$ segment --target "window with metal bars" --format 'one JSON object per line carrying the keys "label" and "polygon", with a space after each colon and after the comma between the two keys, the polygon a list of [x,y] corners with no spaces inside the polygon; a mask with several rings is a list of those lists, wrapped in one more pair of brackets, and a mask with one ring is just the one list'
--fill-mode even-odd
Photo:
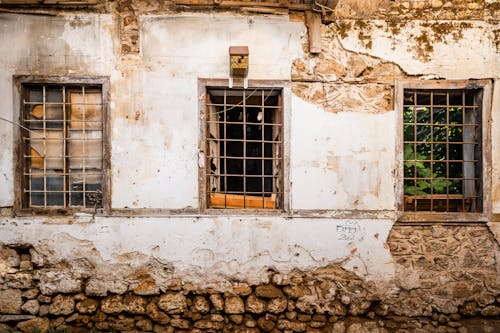
{"label": "window with metal bars", "polygon": [[403,103],[404,171],[404,211],[453,212],[482,212],[482,162],[481,109],[482,89],[457,89],[439,90],[417,89],[405,89]]}
{"label": "window with metal bars", "polygon": [[25,208],[103,208],[103,127],[104,127],[102,86],[90,84],[53,84],[27,83],[22,85],[21,94],[22,119],[23,171],[22,184],[23,190],[21,205]]}
{"label": "window with metal bars", "polygon": [[281,88],[230,89],[226,88],[207,88],[206,120],[206,142],[207,152],[206,183],[208,208],[237,208],[276,209],[282,207],[283,193],[282,153],[283,121],[281,95]]}

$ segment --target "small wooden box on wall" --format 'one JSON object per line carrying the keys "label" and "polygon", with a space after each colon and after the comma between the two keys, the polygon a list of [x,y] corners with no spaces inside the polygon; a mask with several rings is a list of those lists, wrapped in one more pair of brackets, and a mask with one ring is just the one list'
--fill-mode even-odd
{"label": "small wooden box on wall", "polygon": [[249,50],[247,46],[232,46],[229,48],[230,62],[230,75],[236,77],[245,77],[248,75],[249,63]]}

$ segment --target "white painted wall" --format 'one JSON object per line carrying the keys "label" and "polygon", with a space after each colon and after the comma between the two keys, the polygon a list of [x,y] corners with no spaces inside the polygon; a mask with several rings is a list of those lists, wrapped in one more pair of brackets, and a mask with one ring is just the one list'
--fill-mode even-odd
{"label": "white painted wall", "polygon": [[394,189],[395,149],[395,112],[373,114],[362,112],[350,112],[330,113],[313,106],[295,96],[292,101],[291,173],[292,185],[292,209],[329,209],[352,210],[393,210],[395,201]]}
{"label": "white painted wall", "polygon": [[[0,117],[15,120],[12,74],[105,75],[111,78],[111,104],[112,208],[196,208],[198,203],[197,162],[199,131],[198,78],[228,78],[228,48],[232,45],[248,45],[250,50],[250,79],[290,80],[291,61],[303,55],[301,38],[307,32],[302,22],[290,22],[286,16],[238,16],[226,14],[189,14],[166,16],[145,16],[140,18],[141,54],[137,57],[119,58],[117,23],[108,15],[70,15],[58,17],[0,14]],[[345,267],[371,279],[387,281],[395,274],[389,251],[383,246],[393,222],[387,219],[363,220],[231,216],[223,217],[75,218],[0,218],[0,242],[31,242],[47,248],[51,260],[87,258],[98,266],[128,262],[139,265],[150,260],[173,265],[176,272],[194,281],[210,278],[217,280],[232,275],[256,280],[267,267],[285,270],[295,267],[306,269],[339,262]],[[291,209],[358,210],[395,210],[394,185],[396,119],[394,110],[375,114],[359,108],[331,114],[293,95],[289,100]],[[421,61],[407,50],[409,36],[420,29],[416,21],[391,40],[382,26],[373,31],[373,49],[363,48],[353,36],[341,41],[346,48],[396,62],[411,74],[428,74],[450,79],[499,76],[498,55],[482,34],[490,28],[486,23],[475,23],[460,42],[435,45],[435,53],[430,62]],[[0,120],[0,207],[13,204],[13,125]],[[500,187],[498,144],[494,143],[494,189]],[[494,138],[498,138],[498,120],[499,96],[497,83],[494,110]],[[500,197],[493,206],[500,213]]]}
{"label": "white painted wall", "polygon": [[[140,119],[134,122],[124,120],[117,107],[113,126],[113,154],[112,163],[117,172],[113,173],[113,208],[198,208],[198,153],[199,123],[198,78],[229,78],[229,46],[248,45],[250,53],[249,79],[290,80],[290,67],[293,59],[301,56],[301,35],[305,33],[303,24],[289,21],[288,17],[252,17],[221,15],[198,15],[188,14],[168,17],[145,16],[140,19],[141,50],[142,54],[141,70],[132,84],[136,95],[140,92]],[[138,151],[147,158],[137,158]],[[135,110],[130,113],[135,117]]]}
{"label": "white painted wall", "polygon": [[[28,15],[15,15],[2,13],[0,17],[0,98],[2,102],[0,106],[0,117],[17,122],[20,113],[14,106],[13,96],[14,92],[13,75],[109,75],[116,66],[116,62],[118,35],[115,23],[110,15],[72,15],[62,16]],[[17,131],[16,127],[4,120],[0,120],[0,206],[12,206],[14,198],[13,159],[13,130]]]}
{"label": "white painted wall", "polygon": [[[388,281],[394,277],[394,265],[391,261],[390,252],[385,243],[392,225],[390,220],[359,220],[299,219],[293,220],[269,217],[251,218],[238,217],[194,218],[173,217],[169,218],[97,218],[89,223],[66,224],[64,218],[59,221],[40,218],[19,218],[15,220],[0,219],[1,228],[0,243],[28,242],[43,250],[51,262],[65,261],[70,262],[84,258],[97,267],[104,265],[109,279],[121,279],[119,265],[124,263],[142,267],[154,261],[175,267],[175,276],[180,276],[187,281],[203,284],[209,281],[223,281],[230,276],[257,282],[265,278],[267,269],[287,272],[294,268],[308,269],[336,263],[370,280]],[[168,274],[155,276],[159,284],[173,275]],[[116,270],[110,269],[113,265],[119,266]],[[125,274],[131,274],[129,268]]]}
{"label": "white painted wall", "polygon": [[[462,28],[457,28],[453,33],[461,33],[461,37],[456,40],[450,35],[435,33],[430,26],[433,23],[444,23],[448,21],[428,21],[412,20],[404,23],[397,34],[394,33],[387,21],[373,20],[368,26],[361,28],[352,22],[352,29],[348,33],[346,37],[341,40],[343,46],[347,49],[355,52],[359,52],[397,63],[410,75],[428,75],[435,78],[454,79],[491,78],[500,76],[500,56],[495,47],[493,32],[496,24],[480,21],[467,21],[467,25]],[[419,42],[419,37],[429,41],[433,49],[426,61],[418,56]],[[366,47],[366,40],[357,38],[360,31],[365,35],[369,35],[371,42],[371,48]],[[457,20],[456,25],[461,24]]]}

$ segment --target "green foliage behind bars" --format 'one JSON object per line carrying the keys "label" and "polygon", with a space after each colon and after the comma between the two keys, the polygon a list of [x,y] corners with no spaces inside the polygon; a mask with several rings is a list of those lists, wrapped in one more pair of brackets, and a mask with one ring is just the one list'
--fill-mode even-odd
{"label": "green foliage behind bars", "polygon": [[[433,144],[437,142],[444,142],[448,143],[461,142],[463,130],[461,126],[452,126],[462,124],[462,108],[450,108],[448,120],[446,109],[441,108],[418,107],[410,106],[404,108],[404,155],[404,176],[411,178],[415,177],[417,182],[410,184],[404,183],[404,194],[422,196],[432,194],[461,193],[461,182],[457,180],[449,180],[445,178],[462,178],[462,173],[461,169],[448,168],[448,177],[446,164],[435,162],[450,160],[462,160],[462,149],[452,149],[446,144]],[[421,142],[414,145],[414,141]]]}

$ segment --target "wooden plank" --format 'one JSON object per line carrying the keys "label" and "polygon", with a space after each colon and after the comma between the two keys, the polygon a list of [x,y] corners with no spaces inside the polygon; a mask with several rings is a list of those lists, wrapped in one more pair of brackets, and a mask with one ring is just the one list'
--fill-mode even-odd
{"label": "wooden plank", "polygon": [[197,6],[204,6],[213,5],[215,1],[211,0],[173,0],[174,3],[178,5]]}
{"label": "wooden plank", "polygon": [[290,12],[287,8],[279,8],[259,7],[240,7],[241,11],[246,12],[263,13],[267,14],[286,15]]}
{"label": "wooden plank", "polygon": [[309,43],[309,53],[321,53],[321,14],[312,12],[307,10],[306,15],[306,24],[308,29]]}
{"label": "wooden plank", "polygon": [[248,196],[232,194],[216,193],[210,193],[210,208],[257,208],[272,209],[276,208],[276,196],[277,195],[273,194],[269,197]]}

